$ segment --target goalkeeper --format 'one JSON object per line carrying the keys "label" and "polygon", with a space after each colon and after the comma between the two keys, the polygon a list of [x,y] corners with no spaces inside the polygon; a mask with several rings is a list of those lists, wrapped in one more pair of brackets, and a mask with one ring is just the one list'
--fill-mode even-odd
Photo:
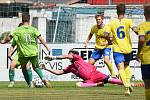
{"label": "goalkeeper", "polygon": [[98,71],[97,71],[95,66],[90,64],[86,62],[79,56],[79,52],[74,50],[70,50],[68,54],[69,55],[54,56],[50,57],[50,56],[45,57],[46,60],[61,59],[69,59],[71,63],[71,65],[70,65],[64,69],[62,70],[51,70],[46,68],[44,64],[42,64],[42,68],[45,69],[45,70],[57,75],[60,75],[72,72],[74,74],[78,77],[84,80],[82,81],[84,82],[79,82],[75,84],[79,87],[91,87],[95,86],[102,85],[105,83],[109,83],[114,84],[122,85],[122,81],[118,79],[112,78],[111,77],[104,74]]}

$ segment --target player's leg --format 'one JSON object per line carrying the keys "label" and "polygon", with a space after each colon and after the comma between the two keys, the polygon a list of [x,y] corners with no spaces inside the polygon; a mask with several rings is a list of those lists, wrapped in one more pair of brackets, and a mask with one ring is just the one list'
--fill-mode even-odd
{"label": "player's leg", "polygon": [[[26,70],[28,75],[29,81],[28,79],[29,84],[33,85],[32,82],[32,75],[33,77],[31,67],[30,68],[31,63],[29,61],[26,66]],[[32,86],[31,85],[31,87],[32,87]]]}
{"label": "player's leg", "polygon": [[14,85],[14,80],[15,72],[16,62],[17,61],[13,60],[10,65],[9,74],[9,79],[10,83],[9,83],[8,87],[13,87]]}
{"label": "player's leg", "polygon": [[100,50],[94,49],[88,62],[93,65],[94,65],[97,60],[101,58],[102,54],[102,51]]}
{"label": "player's leg", "polygon": [[131,75],[129,63],[131,60],[131,55],[132,57],[131,53],[129,54],[124,54],[125,60],[125,70],[126,76],[126,80],[128,84],[132,84],[130,82]]}
{"label": "player's leg", "polygon": [[125,95],[130,95],[130,93],[129,89],[130,85],[128,83],[127,85],[126,76],[124,65],[125,58],[124,60],[124,55],[120,53],[114,52],[113,55],[115,63],[119,71],[118,70],[121,81],[122,79],[123,84],[125,87]]}
{"label": "player's leg", "polygon": [[115,74],[113,69],[112,62],[110,60],[111,52],[111,48],[105,48],[104,51],[104,55],[103,53],[104,58],[104,62],[107,66],[111,74],[111,77],[115,77]]}
{"label": "player's leg", "polygon": [[22,68],[22,72],[26,81],[29,86],[29,87],[33,87],[32,84],[33,86],[32,81],[32,71],[30,66],[29,63],[28,65],[29,61],[26,66],[27,67]]}
{"label": "player's leg", "polygon": [[146,100],[150,100],[150,64],[146,65],[141,64],[143,65],[141,65],[142,79],[144,80],[145,88],[145,96]]}
{"label": "player's leg", "polygon": [[129,63],[131,60],[131,55],[132,57],[131,53],[127,54],[124,54],[125,62],[124,61],[125,67],[125,71],[126,77],[126,81],[129,87],[129,91],[132,92],[133,90],[132,86],[131,85],[130,78],[131,80],[131,73]]}
{"label": "player's leg", "polygon": [[77,82],[76,85],[78,87],[93,87],[97,86],[97,83],[95,83],[89,80],[87,80],[83,82]]}
{"label": "player's leg", "polygon": [[[27,64],[29,61],[29,57],[19,57],[18,61],[19,61],[21,66],[24,77],[27,83],[30,88],[33,88],[32,77],[28,76],[31,74],[28,74],[27,67],[28,67]],[[31,72],[32,72],[32,71],[31,70]],[[31,79],[30,80],[30,78],[31,78]]]}
{"label": "player's leg", "polygon": [[123,85],[123,83],[120,79],[109,77],[108,82],[109,83],[114,84]]}
{"label": "player's leg", "polygon": [[40,68],[38,61],[38,56],[34,56],[36,57],[32,57],[31,56],[30,61],[32,64],[32,66],[34,70],[38,75],[42,81],[45,85],[45,86],[49,88],[50,87],[51,87],[50,83],[46,80],[43,78],[43,75],[42,68]]}

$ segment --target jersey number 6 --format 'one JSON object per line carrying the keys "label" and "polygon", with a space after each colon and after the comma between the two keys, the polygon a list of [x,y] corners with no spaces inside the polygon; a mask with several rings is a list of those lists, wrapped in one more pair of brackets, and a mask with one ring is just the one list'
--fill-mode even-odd
{"label": "jersey number 6", "polygon": [[125,32],[123,31],[124,27],[125,26],[119,26],[117,29],[117,36],[119,39],[123,39],[125,36]]}

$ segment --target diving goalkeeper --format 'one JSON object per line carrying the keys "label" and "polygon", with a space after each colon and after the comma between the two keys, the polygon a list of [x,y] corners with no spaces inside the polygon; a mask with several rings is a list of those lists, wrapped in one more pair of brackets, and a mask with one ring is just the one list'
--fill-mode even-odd
{"label": "diving goalkeeper", "polygon": [[79,82],[75,84],[79,87],[90,87],[102,85],[106,83],[108,83],[122,85],[122,81],[118,79],[112,78],[109,76],[102,73],[98,71],[97,71],[95,66],[90,64],[86,62],[79,56],[79,52],[74,50],[70,50],[68,54],[68,55],[52,56],[51,57],[49,56],[45,57],[46,60],[61,59],[69,59],[71,63],[71,65],[70,65],[64,69],[62,70],[51,70],[46,68],[44,64],[42,64],[42,68],[49,72],[54,73],[52,74],[60,75],[69,73],[73,73],[74,74],[78,77],[84,80],[82,81],[84,82]]}

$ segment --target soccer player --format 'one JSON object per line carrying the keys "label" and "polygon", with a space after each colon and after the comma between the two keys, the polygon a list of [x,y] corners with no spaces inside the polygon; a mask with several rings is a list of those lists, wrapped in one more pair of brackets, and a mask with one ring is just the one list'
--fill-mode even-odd
{"label": "soccer player", "polygon": [[51,70],[46,68],[44,64],[42,64],[42,68],[45,69],[45,70],[57,75],[61,75],[63,74],[70,73],[70,72],[74,74],[78,77],[84,80],[82,81],[84,82],[80,82],[76,84],[77,86],[82,87],[89,87],[101,85],[104,83],[110,83],[115,84],[122,85],[122,81],[118,79],[112,78],[111,77],[104,74],[98,71],[97,71],[95,66],[88,63],[83,60],[81,56],[79,56],[79,52],[74,50],[70,50],[68,54],[68,55],[52,56],[45,57],[46,60],[61,59],[69,59],[71,63],[71,65],[70,65],[64,69],[62,70]]}
{"label": "soccer player", "polygon": [[92,25],[91,31],[86,40],[84,43],[84,47],[87,47],[87,44],[94,34],[95,34],[96,38],[95,49],[93,51],[91,56],[89,60],[89,63],[94,65],[97,60],[101,59],[102,55],[104,59],[104,63],[108,66],[108,68],[112,77],[115,77],[115,74],[113,69],[112,64],[110,60],[111,50],[111,45],[108,45],[108,41],[104,38],[104,34],[102,33],[104,33],[105,25],[103,22],[103,15],[101,14],[96,14],[95,16],[96,22],[97,24],[93,26]]}
{"label": "soccer player", "polygon": [[22,23],[24,24],[20,27],[17,27],[15,30],[12,35],[14,41],[16,41],[17,47],[18,56],[18,60],[20,63],[22,68],[26,68],[27,63],[30,62],[31,62],[32,66],[34,70],[39,76],[45,85],[46,87],[50,87],[50,85],[44,78],[43,80],[43,75],[42,70],[39,66],[38,59],[38,50],[37,39],[41,40],[40,41],[45,47],[49,52],[50,50],[46,43],[41,35],[38,30],[30,25],[30,15],[26,14],[23,14],[22,19]]}
{"label": "soccer player", "polygon": [[[17,52],[12,60],[11,56],[12,54],[16,45],[16,43],[13,39],[13,41],[10,48],[9,47],[8,56],[11,60],[9,72],[9,79],[10,81],[8,87],[13,87],[14,85],[14,81],[15,71],[15,67],[16,69],[19,65],[20,67],[20,62],[18,60],[18,52]],[[30,65],[32,64],[28,63],[26,68],[22,68],[22,71],[25,79],[28,85],[28,86],[32,88],[33,87],[32,78],[32,71],[30,67]]]}
{"label": "soccer player", "polygon": [[[11,55],[14,49],[14,48],[16,45],[15,41],[13,41],[10,48],[9,49],[8,53],[8,57],[12,60],[10,65],[9,74],[9,79],[10,83],[9,81],[8,87],[13,87],[14,85],[14,81],[15,71],[15,67],[16,69],[19,65],[20,67],[20,64],[18,60],[18,53],[15,54],[14,59],[11,58]],[[23,74],[27,83],[29,86],[29,87],[33,87],[33,84],[29,84],[33,81],[28,79],[32,79],[27,77],[31,76],[30,77],[32,76],[32,72],[30,66],[29,68],[30,64],[29,62],[27,65],[28,66],[27,69],[22,69]],[[4,40],[0,42],[3,44],[4,44],[12,40],[12,38],[13,38],[11,34]],[[18,26],[19,27],[23,25],[21,22]]]}
{"label": "soccer player", "polygon": [[116,65],[119,71],[119,75],[125,87],[125,95],[127,96],[131,94],[129,93],[133,90],[130,84],[130,68],[129,63],[131,59],[131,55],[132,47],[130,38],[130,34],[129,32],[130,28],[135,32],[137,33],[138,30],[137,29],[135,26],[133,26],[132,20],[125,18],[125,10],[126,8],[124,4],[118,4],[116,10],[117,8],[117,12],[118,18],[114,19],[113,19],[109,22],[108,27],[107,27],[105,32],[105,36],[109,36],[110,38],[108,39],[112,40],[113,48],[113,57]]}
{"label": "soccer player", "polygon": [[144,80],[145,88],[145,94],[146,100],[150,100],[150,56],[149,58],[150,52],[150,4],[148,4],[144,6],[144,17],[145,15],[146,22],[141,23],[139,26],[139,30],[138,34],[139,34],[138,51],[138,57],[140,58],[141,64],[142,79]]}

